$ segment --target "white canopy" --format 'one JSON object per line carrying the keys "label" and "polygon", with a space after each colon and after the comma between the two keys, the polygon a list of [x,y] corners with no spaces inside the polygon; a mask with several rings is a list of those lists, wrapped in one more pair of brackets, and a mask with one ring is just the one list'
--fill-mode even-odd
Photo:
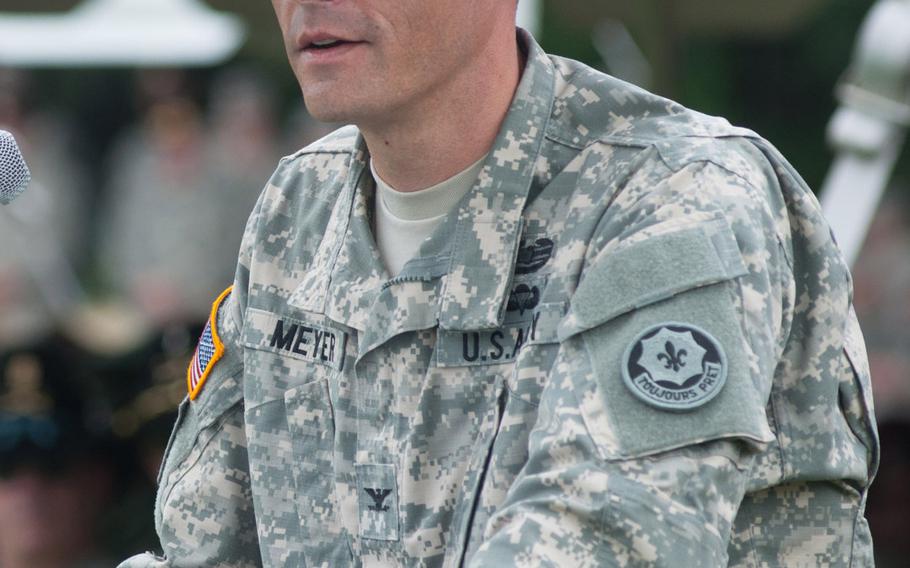
{"label": "white canopy", "polygon": [[237,17],[213,11],[196,0],[87,0],[66,14],[0,14],[0,66],[47,67],[91,66],[184,66],[216,64],[227,59],[237,51],[245,36],[244,26]]}

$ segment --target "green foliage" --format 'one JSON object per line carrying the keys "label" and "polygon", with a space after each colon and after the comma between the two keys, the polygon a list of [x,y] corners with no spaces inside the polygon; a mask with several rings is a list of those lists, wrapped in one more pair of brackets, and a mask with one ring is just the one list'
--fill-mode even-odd
{"label": "green foliage", "polygon": [[[772,37],[747,37],[719,33],[714,37],[688,37],[680,33],[673,37],[662,37],[663,30],[672,29],[672,21],[660,18],[667,10],[652,10],[647,18],[627,24],[654,66],[656,91],[702,112],[726,117],[735,124],[753,129],[773,142],[794,164],[814,189],[821,185],[831,159],[825,140],[825,128],[837,105],[833,94],[835,85],[848,66],[858,28],[874,2],[870,0],[830,0],[815,16],[787,35]],[[602,63],[590,40],[593,21],[584,26],[578,23],[581,18],[566,16],[566,5],[552,0],[545,5],[541,41],[548,50],[598,66]],[[726,9],[735,9],[735,3]]]}

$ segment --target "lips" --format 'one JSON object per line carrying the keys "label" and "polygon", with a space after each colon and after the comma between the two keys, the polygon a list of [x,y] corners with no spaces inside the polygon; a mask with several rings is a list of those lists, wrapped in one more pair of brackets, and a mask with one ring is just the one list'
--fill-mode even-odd
{"label": "lips", "polygon": [[351,53],[358,50],[361,46],[366,45],[366,42],[352,39],[344,36],[331,33],[322,32],[318,33],[306,33],[299,35],[297,43],[303,65],[323,67],[330,65],[334,66],[347,61]]}
{"label": "lips", "polygon": [[332,47],[344,43],[348,43],[341,40],[336,40],[324,40],[320,42],[314,42],[307,48],[319,49],[323,49]]}
{"label": "lips", "polygon": [[348,45],[364,43],[360,41],[347,38],[342,35],[325,32],[307,32],[300,35],[297,41],[298,48],[303,51],[318,51],[329,50]]}

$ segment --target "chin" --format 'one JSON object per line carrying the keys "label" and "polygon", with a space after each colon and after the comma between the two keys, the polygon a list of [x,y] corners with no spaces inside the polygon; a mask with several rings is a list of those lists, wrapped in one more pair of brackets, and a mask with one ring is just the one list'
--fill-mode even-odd
{"label": "chin", "polygon": [[331,101],[325,101],[311,102],[309,99],[305,99],[305,104],[310,115],[317,121],[332,123],[349,123],[353,122],[351,115],[344,106]]}
{"label": "chin", "polygon": [[385,115],[384,107],[374,101],[354,100],[334,91],[332,94],[322,93],[317,94],[305,93],[304,100],[309,114],[318,121],[336,123],[349,124],[372,123],[375,117]]}
{"label": "chin", "polygon": [[331,88],[325,88],[321,85],[313,86],[305,86],[302,90],[305,105],[309,113],[314,119],[325,122],[350,122],[351,106],[345,95],[347,89]]}

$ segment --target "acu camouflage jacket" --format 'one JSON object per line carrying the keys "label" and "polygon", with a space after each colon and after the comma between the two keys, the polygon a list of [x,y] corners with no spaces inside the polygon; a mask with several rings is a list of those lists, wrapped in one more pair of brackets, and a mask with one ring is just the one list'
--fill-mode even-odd
{"label": "acu camouflage jacket", "polygon": [[548,56],[525,34],[528,61],[513,104],[475,186],[397,277],[385,275],[370,231],[373,188],[366,147],[355,128],[343,129],[281,161],[248,223],[232,294],[216,303],[192,399],[183,403],[162,471],[155,515],[165,557],[136,556],[124,566],[871,566],[871,540],[862,510],[878,453],[864,345],[851,306],[851,278],[809,189],[770,145],[750,132],[697,113],[563,58]]}

